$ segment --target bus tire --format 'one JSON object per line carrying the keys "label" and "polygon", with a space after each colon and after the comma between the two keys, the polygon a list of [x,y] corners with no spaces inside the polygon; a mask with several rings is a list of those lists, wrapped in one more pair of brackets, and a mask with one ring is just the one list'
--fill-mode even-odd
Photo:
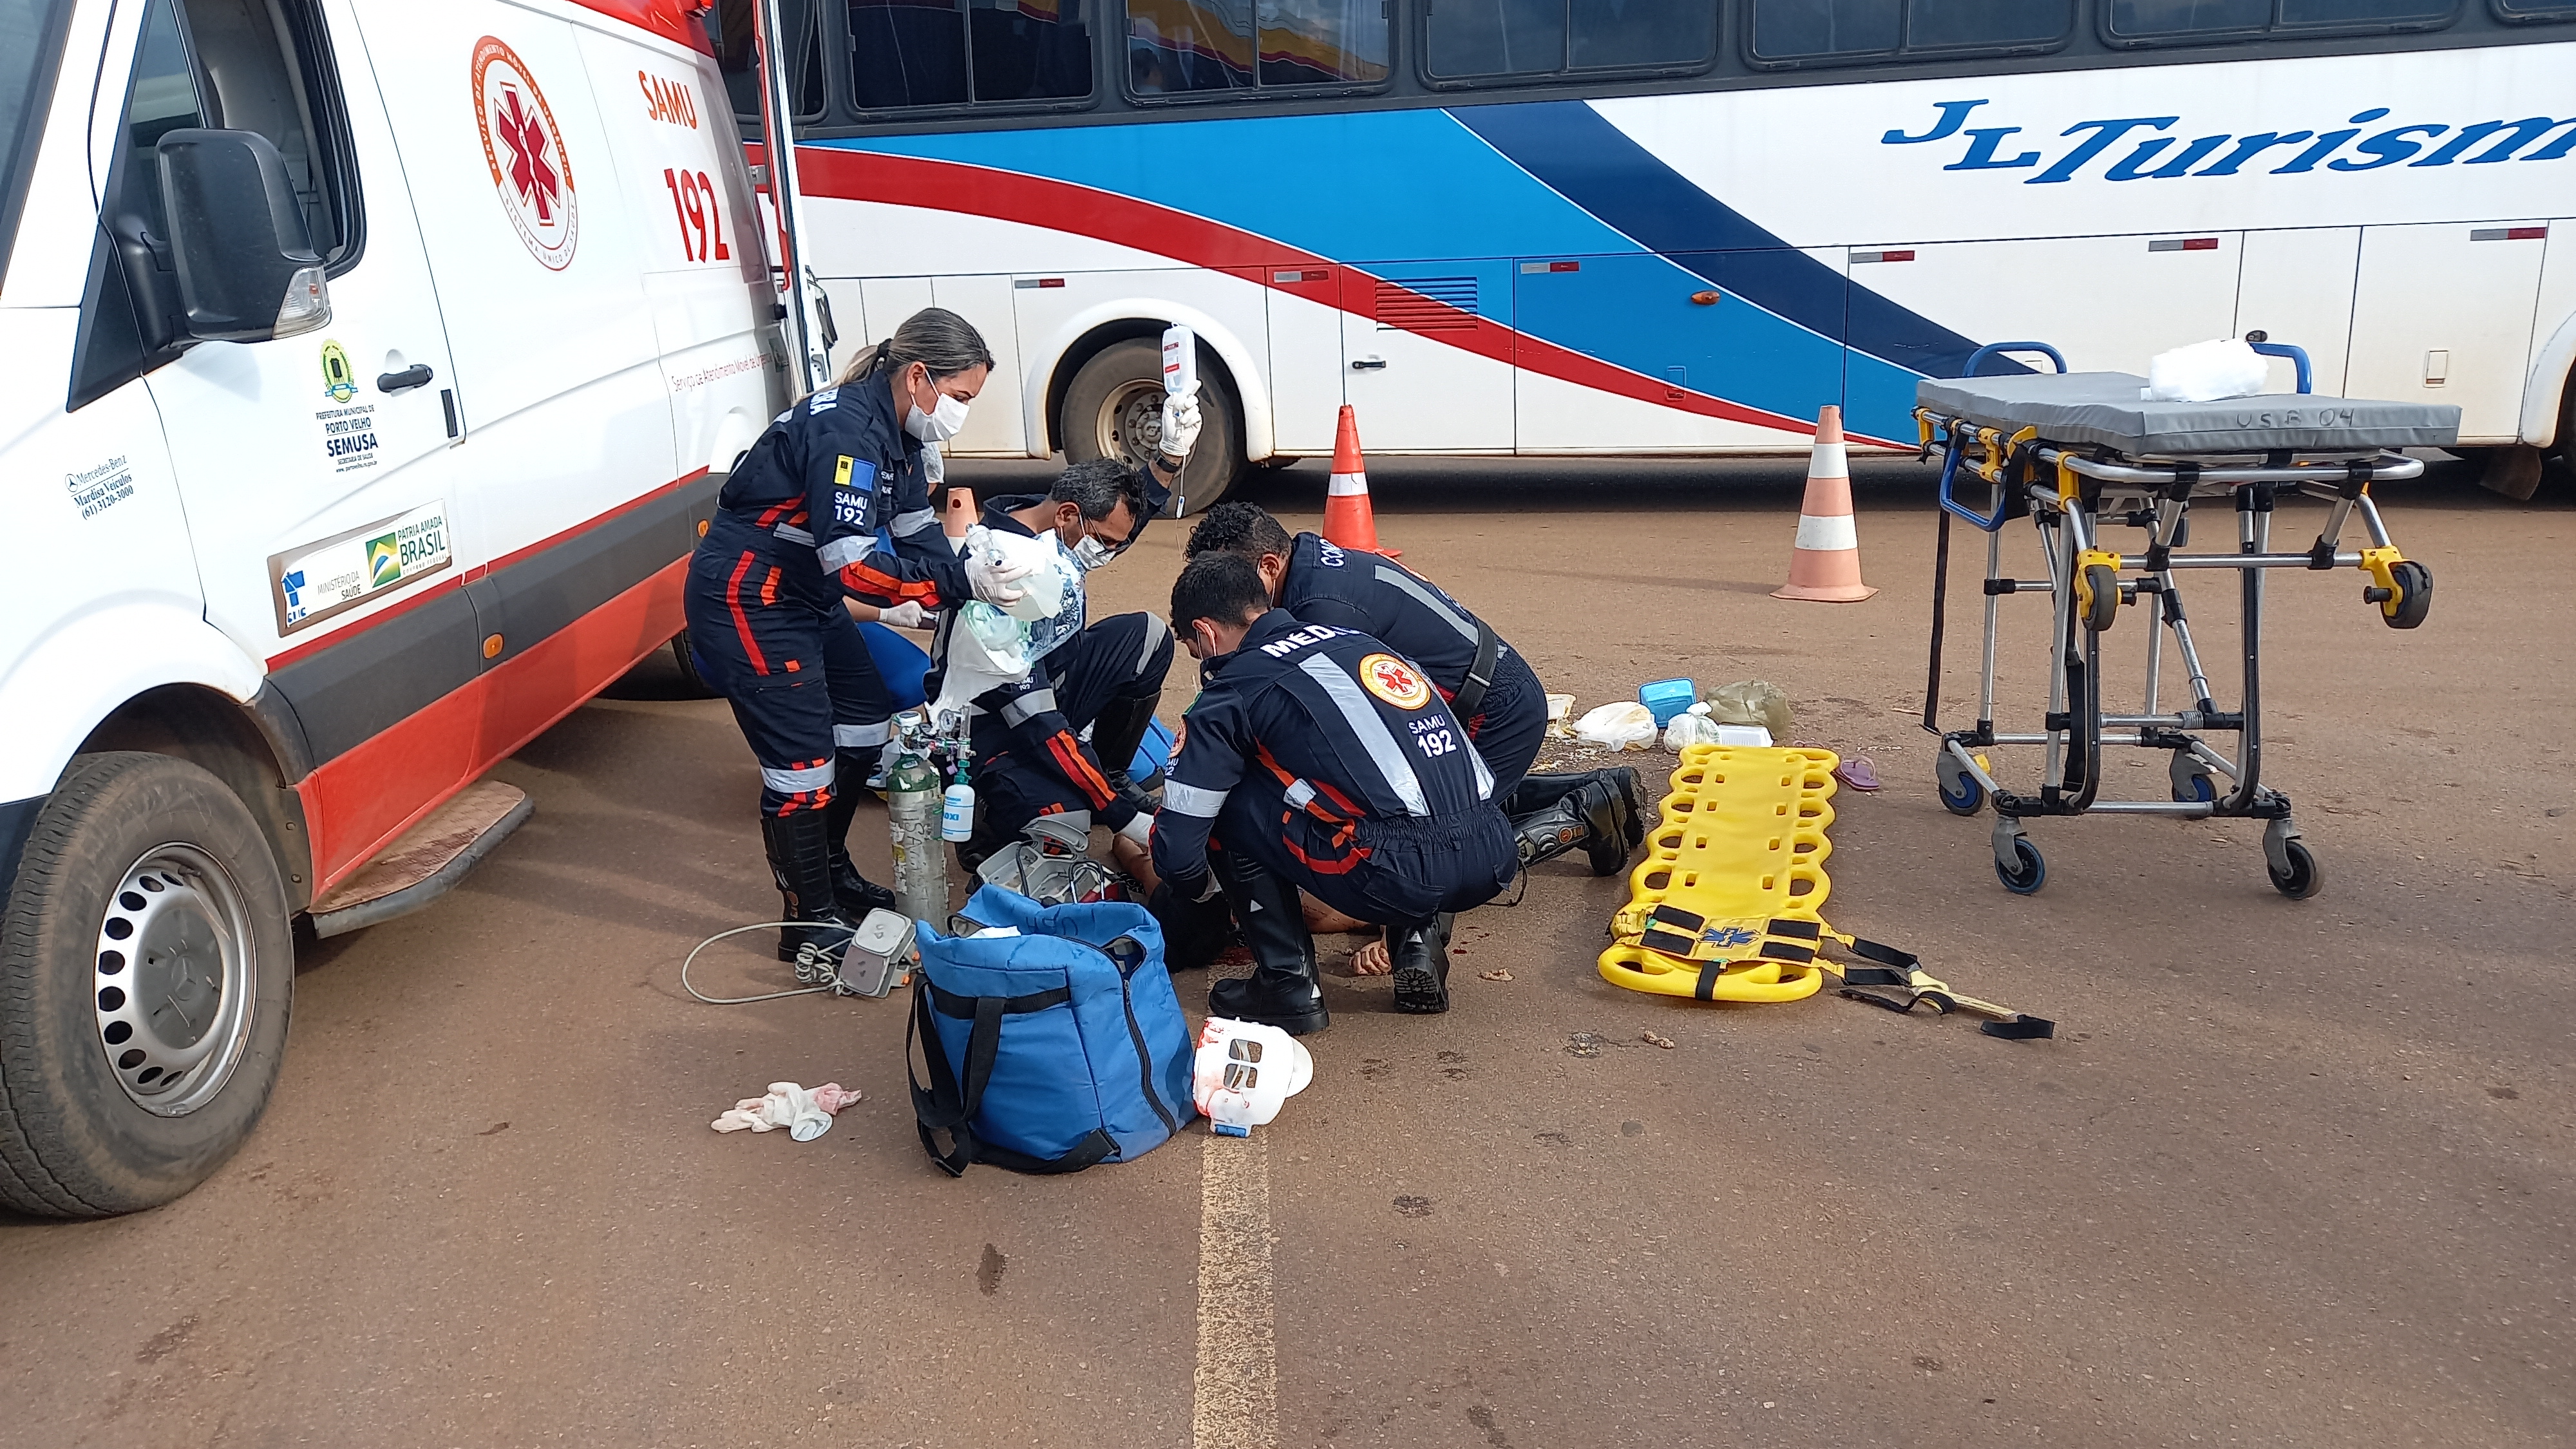
{"label": "bus tire", "polygon": [[[1115,342],[1090,358],[1075,375],[1065,393],[1059,434],[1069,463],[1108,456],[1141,467],[1158,438],[1162,394],[1160,342],[1150,337]],[[1245,468],[1241,409],[1222,379],[1202,369],[1200,390],[1202,431],[1180,481],[1185,513],[1198,513],[1222,499]]]}
{"label": "bus tire", "polygon": [[212,773],[167,755],[117,751],[77,757],[37,816],[0,922],[0,1207],[51,1217],[93,1219],[171,1202],[211,1175],[245,1140],[263,1113],[282,1066],[294,975],[290,911],[276,861],[248,809]]}

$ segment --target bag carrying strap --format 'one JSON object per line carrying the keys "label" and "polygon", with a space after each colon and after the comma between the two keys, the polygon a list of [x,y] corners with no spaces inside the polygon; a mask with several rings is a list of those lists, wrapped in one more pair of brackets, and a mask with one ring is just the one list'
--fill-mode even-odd
{"label": "bag carrying strap", "polygon": [[1460,728],[1467,728],[1476,716],[1491,686],[1501,647],[1501,640],[1493,629],[1479,620],[1477,650],[1469,670],[1457,693],[1449,701],[1449,707]]}
{"label": "bag carrying strap", "polygon": [[[1004,1016],[1042,1011],[1071,1002],[1069,986],[1017,997],[962,997],[935,986],[925,973],[917,976],[913,1010],[907,1031],[907,1077],[921,1141],[935,1164],[950,1177],[960,1177],[968,1166],[980,1161],[1031,1175],[1076,1172],[1116,1155],[1119,1144],[1104,1130],[1096,1128],[1066,1153],[1046,1160],[978,1140],[971,1127],[992,1074]],[[935,1009],[939,1014],[972,1021],[961,1078],[947,1059],[931,1015]],[[926,1087],[912,1071],[911,1056],[916,1041],[930,1081]],[[952,1145],[943,1153],[936,1140],[944,1132]]]}

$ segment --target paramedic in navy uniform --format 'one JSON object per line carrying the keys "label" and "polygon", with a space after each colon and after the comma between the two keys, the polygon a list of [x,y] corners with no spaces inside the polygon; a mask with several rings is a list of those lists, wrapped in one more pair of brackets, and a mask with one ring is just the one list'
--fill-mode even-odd
{"label": "paramedic in navy uniform", "polygon": [[[684,598],[692,648],[707,683],[725,694],[760,766],[763,842],[790,921],[846,923],[896,901],[891,892],[866,880],[849,860],[845,843],[860,785],[890,734],[895,703],[842,599],[846,596],[885,609],[888,622],[918,624],[921,614],[977,598],[999,604],[1017,599],[1016,573],[944,550],[897,554],[893,539],[937,526],[924,473],[925,446],[955,435],[994,361],[980,334],[956,314],[933,308],[912,315],[888,340],[850,360],[835,382],[780,415],[733,471],[692,561]],[[845,930],[783,930],[778,955],[789,960],[807,940],[835,954],[848,938]]]}
{"label": "paramedic in navy uniform", "polygon": [[[1644,837],[1642,790],[1633,768],[1530,775],[1548,723],[1544,688],[1526,660],[1447,592],[1389,558],[1344,550],[1309,532],[1294,535],[1258,505],[1237,502],[1217,504],[1197,523],[1184,549],[1187,558],[1222,549],[1255,562],[1274,604],[1300,620],[1361,630],[1419,665],[1461,722],[1496,781],[1495,798],[1514,825],[1524,867],[1581,846],[1595,876],[1618,873]],[[1355,960],[1360,974],[1377,974]]]}
{"label": "paramedic in navy uniform", "polygon": [[1428,1014],[1447,1010],[1448,917],[1491,900],[1514,878],[1519,866],[1510,827],[1492,799],[1494,777],[1420,669],[1363,632],[1301,621],[1273,605],[1256,566],[1231,552],[1211,551],[1189,561],[1173,588],[1174,631],[1202,664],[1203,691],[1185,714],[1183,737],[1151,835],[1158,916],[1174,919],[1220,891],[1255,960],[1251,978],[1219,980],[1210,992],[1209,1011],[1302,1034],[1327,1025],[1313,945],[1296,893],[1301,887],[1336,910],[1384,927],[1398,1011]]}

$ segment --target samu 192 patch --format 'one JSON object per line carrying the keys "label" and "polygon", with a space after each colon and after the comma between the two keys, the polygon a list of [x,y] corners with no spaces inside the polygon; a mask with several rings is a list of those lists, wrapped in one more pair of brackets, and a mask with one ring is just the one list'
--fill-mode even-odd
{"label": "samu 192 patch", "polygon": [[877,469],[872,463],[841,454],[836,464],[834,506],[835,521],[843,526],[866,527]]}

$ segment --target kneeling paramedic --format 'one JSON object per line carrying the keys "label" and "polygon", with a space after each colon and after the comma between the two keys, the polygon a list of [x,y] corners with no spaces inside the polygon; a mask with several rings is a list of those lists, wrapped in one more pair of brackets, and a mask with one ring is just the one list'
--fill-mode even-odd
{"label": "kneeling paramedic", "polygon": [[857,872],[845,847],[859,786],[889,733],[895,703],[842,597],[887,608],[943,609],[973,597],[998,604],[1017,600],[1012,573],[949,552],[898,556],[883,540],[937,527],[924,477],[925,445],[953,436],[994,361],[978,332],[954,313],[929,308],[904,322],[890,339],[851,361],[834,385],[809,396],[776,420],[735,468],[691,561],[684,597],[692,649],[706,682],[726,696],[761,769],[763,841],[788,921],[817,923],[782,930],[778,955],[789,960],[809,944],[835,957],[848,940],[846,925],[896,898]]}
{"label": "kneeling paramedic", "polygon": [[[1449,917],[1492,899],[1516,876],[1518,864],[1510,827],[1492,800],[1493,776],[1419,668],[1364,632],[1300,621],[1270,605],[1268,590],[1250,561],[1219,551],[1190,561],[1173,587],[1174,628],[1202,666],[1203,690],[1189,710],[1151,838],[1158,917],[1187,920],[1219,891],[1255,960],[1252,977],[1219,981],[1210,992],[1209,1011],[1303,1034],[1327,1025],[1313,942],[1299,908],[1299,887],[1341,912],[1383,926],[1399,1012],[1445,1012]],[[1173,938],[1206,934],[1185,925]]]}
{"label": "kneeling paramedic", "polygon": [[[979,811],[974,836],[959,848],[960,865],[969,873],[1042,817],[1082,839],[1096,820],[1141,847],[1151,826],[1152,801],[1128,779],[1128,768],[1154,717],[1175,650],[1170,629],[1152,613],[1136,612],[1099,620],[1035,658],[1026,674],[975,694],[968,705],[968,746]],[[1005,496],[987,501],[980,522],[993,532],[1054,539],[1086,574],[1126,550],[1164,502],[1200,426],[1194,396],[1167,401],[1157,477],[1106,458],[1071,465],[1044,495]],[[959,615],[941,615],[925,690],[935,700],[950,694],[950,657]],[[898,541],[899,552],[945,548],[944,535],[925,533],[920,543]]]}
{"label": "kneeling paramedic", "polygon": [[1418,664],[1464,729],[1496,780],[1495,797],[1512,822],[1524,867],[1581,847],[1595,876],[1617,873],[1643,839],[1645,824],[1641,786],[1634,769],[1529,774],[1547,728],[1546,692],[1525,658],[1441,588],[1384,556],[1347,552],[1310,532],[1291,535],[1277,519],[1252,503],[1220,503],[1191,532],[1184,552],[1190,558],[1221,550],[1254,562],[1273,604],[1301,622],[1358,630]]}

